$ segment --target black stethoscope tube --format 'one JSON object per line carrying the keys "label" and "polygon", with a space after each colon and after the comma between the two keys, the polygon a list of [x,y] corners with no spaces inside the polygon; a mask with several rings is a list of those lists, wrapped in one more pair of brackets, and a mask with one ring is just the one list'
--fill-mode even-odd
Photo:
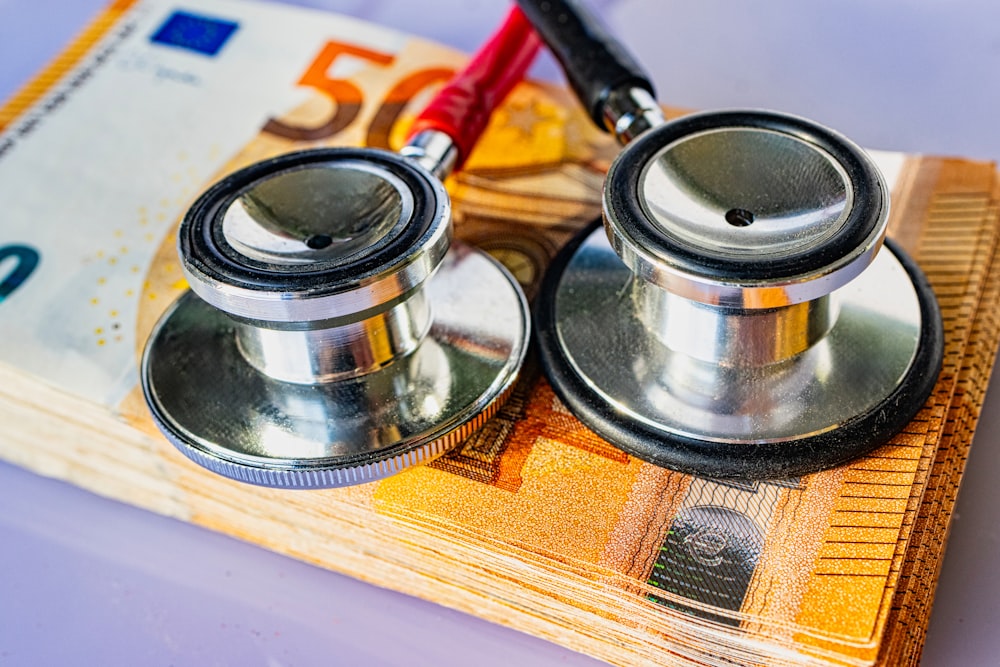
{"label": "black stethoscope tube", "polygon": [[655,92],[649,76],[628,50],[606,30],[602,23],[580,3],[571,0],[533,1],[519,0],[518,4],[559,62],[578,98],[599,128],[614,131],[606,125],[606,109],[612,99],[635,89],[643,90],[655,99]]}

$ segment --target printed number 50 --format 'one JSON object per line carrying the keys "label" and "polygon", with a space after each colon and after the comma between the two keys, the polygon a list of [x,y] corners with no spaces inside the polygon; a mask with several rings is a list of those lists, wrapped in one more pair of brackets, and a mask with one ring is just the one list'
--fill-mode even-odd
{"label": "printed number 50", "polygon": [[[328,73],[336,60],[343,56],[358,58],[384,67],[393,64],[395,56],[354,45],[332,41],[326,43],[298,81],[299,85],[308,86],[320,92],[335,104],[332,114],[323,122],[311,127],[293,125],[274,118],[270,119],[263,128],[265,132],[295,141],[316,141],[332,137],[350,126],[358,117],[365,101],[363,91],[349,80],[329,77]],[[451,68],[435,67],[411,72],[399,79],[387,93],[371,120],[366,135],[366,146],[388,149],[391,128],[411,98],[427,87],[450,78],[455,73]]]}

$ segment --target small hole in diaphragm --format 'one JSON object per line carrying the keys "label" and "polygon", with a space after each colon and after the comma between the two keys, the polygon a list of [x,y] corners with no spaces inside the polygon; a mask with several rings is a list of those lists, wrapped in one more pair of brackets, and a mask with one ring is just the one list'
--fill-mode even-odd
{"label": "small hole in diaphragm", "polygon": [[744,227],[748,226],[754,222],[754,214],[749,210],[738,208],[733,208],[726,212],[725,217],[726,221],[731,225],[737,227]]}
{"label": "small hole in diaphragm", "polygon": [[327,235],[314,235],[309,237],[305,240],[305,244],[311,249],[318,250],[328,247],[333,241],[331,237]]}

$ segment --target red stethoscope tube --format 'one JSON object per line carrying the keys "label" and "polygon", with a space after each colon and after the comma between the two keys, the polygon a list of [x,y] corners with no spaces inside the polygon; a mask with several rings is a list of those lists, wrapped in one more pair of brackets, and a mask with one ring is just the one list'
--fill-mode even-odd
{"label": "red stethoscope tube", "polygon": [[471,59],[467,66],[445,85],[415,120],[410,133],[410,137],[427,130],[442,132],[450,137],[458,151],[455,169],[460,168],[488,123],[491,113],[522,78],[542,45],[541,41],[519,7],[512,7],[502,25]]}

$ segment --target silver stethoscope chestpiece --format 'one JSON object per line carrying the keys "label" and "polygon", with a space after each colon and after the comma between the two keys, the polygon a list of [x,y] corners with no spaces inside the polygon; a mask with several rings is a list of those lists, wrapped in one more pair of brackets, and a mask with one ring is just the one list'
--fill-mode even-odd
{"label": "silver stethoscope chestpiece", "polygon": [[155,422],[181,451],[200,465],[233,479],[273,487],[318,488],[367,482],[431,459],[458,443],[494,412],[511,387],[525,355],[529,334],[527,306],[512,276],[482,252],[452,240],[449,198],[440,181],[411,159],[382,150],[345,148],[313,150],[284,155],[240,170],[211,187],[190,209],[179,230],[179,253],[191,289],[160,319],[148,342],[142,364],[142,386]]}
{"label": "silver stethoscope chestpiece", "polygon": [[883,245],[890,199],[881,175],[866,154],[839,134],[800,118],[760,110],[695,114],[645,131],[627,145],[607,174],[603,208],[605,229],[590,229],[562,252],[548,272],[536,314],[542,361],[557,393],[588,426],[621,448],[648,461],[687,472],[716,477],[765,478],[794,476],[840,464],[883,443],[909,423],[931,392],[941,365],[943,333],[936,300],[917,266],[890,242]]}
{"label": "silver stethoscope chestpiece", "polygon": [[823,297],[860,274],[870,263],[883,242],[889,203],[881,175],[864,155],[844,139],[812,123],[771,113],[716,112],[690,116],[647,132],[627,147],[608,173],[604,211],[612,244],[627,266],[642,279],[676,295],[709,305],[739,308],[789,305]]}

